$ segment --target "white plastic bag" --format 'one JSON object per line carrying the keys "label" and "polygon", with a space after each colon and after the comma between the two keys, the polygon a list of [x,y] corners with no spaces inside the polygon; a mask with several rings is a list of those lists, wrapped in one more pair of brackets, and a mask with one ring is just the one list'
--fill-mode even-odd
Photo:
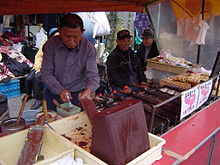
{"label": "white plastic bag", "polygon": [[35,47],[39,49],[41,48],[43,44],[47,41],[47,37],[46,32],[42,27],[38,33],[36,33],[36,43]]}
{"label": "white plastic bag", "polygon": [[97,36],[101,36],[110,34],[110,30],[111,31],[109,22],[105,12],[92,12],[88,14],[90,15],[89,16],[93,24],[93,38],[95,38]]}
{"label": "white plastic bag", "polygon": [[152,83],[153,79],[153,72],[152,68],[148,67],[146,67],[146,71],[144,73],[146,77],[148,83]]}

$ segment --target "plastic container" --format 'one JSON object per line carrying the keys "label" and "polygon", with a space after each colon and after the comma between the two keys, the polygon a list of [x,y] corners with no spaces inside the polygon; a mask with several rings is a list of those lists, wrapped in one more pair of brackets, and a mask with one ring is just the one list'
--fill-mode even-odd
{"label": "plastic container", "polygon": [[[89,120],[85,112],[82,112],[77,114],[61,119],[50,123],[50,126],[59,134],[66,135],[64,134],[69,134],[75,130],[77,128],[79,128],[85,126],[85,124],[88,129],[91,129],[91,125]],[[162,138],[149,133],[150,149],[145,152],[134,159],[128,163],[126,164],[129,165],[149,165],[153,163],[153,162],[162,158],[161,151],[162,153],[162,146],[164,145],[166,141]],[[95,157],[97,159],[94,160],[99,160],[99,163],[96,161],[88,165],[106,165],[106,163],[99,159],[100,158]],[[89,159],[92,155],[94,157],[94,155],[84,150],[85,154],[86,152],[88,156],[87,156]],[[87,133],[91,133],[91,131],[87,131]],[[86,134],[82,136],[90,136]],[[88,159],[86,157],[85,156],[84,160]],[[81,138],[84,139],[84,137]],[[72,144],[76,145],[73,143],[72,143]]]}
{"label": "plastic container", "polygon": [[27,124],[31,124],[35,123],[35,117],[38,112],[40,112],[40,110],[25,110],[24,112],[23,110],[22,117],[23,118],[24,118],[26,124],[29,125]]}
{"label": "plastic container", "polygon": [[[71,105],[70,107],[69,103],[65,103],[61,104],[61,106],[63,108],[58,108],[57,106],[57,111],[58,115],[63,116],[61,117],[66,117],[72,115],[73,115],[80,112],[81,110],[81,108],[75,105],[71,104]],[[65,108],[70,109],[69,111],[64,110]]]}
{"label": "plastic container", "polygon": [[[81,158],[85,164],[91,165],[96,164],[102,164],[103,162],[97,159],[97,158],[90,154],[86,152],[82,149],[76,145],[72,143],[62,136],[59,135],[55,133],[51,130],[47,128],[44,130],[43,137],[43,141],[40,153],[39,155],[43,155],[44,159],[45,160],[39,161],[38,161],[33,165],[47,165],[65,156],[70,155],[75,159],[77,158]],[[22,131],[6,136],[0,138],[0,164],[3,165],[13,165],[17,164],[18,159],[20,155],[22,148],[24,145],[28,130],[27,129]]]}
{"label": "plastic container", "polygon": [[[49,116],[50,114],[51,119],[50,117],[48,122],[50,122],[56,120],[57,120],[58,115],[57,114],[55,111],[48,110],[47,112]],[[35,118],[35,122],[36,124],[38,120],[41,115],[45,115],[44,114],[41,110],[40,112],[36,113]]]}
{"label": "plastic container", "polygon": [[17,126],[17,118],[10,118],[8,119],[7,119],[3,121],[2,122],[2,133],[6,133],[8,134],[12,133],[25,129],[25,121],[22,117],[20,122]]}
{"label": "plastic container", "polygon": [[[22,148],[24,145],[28,130],[27,129],[22,131],[6,136],[0,138],[0,164],[3,165],[13,165],[17,164],[18,159],[22,150]],[[43,135],[43,141],[41,149],[40,154],[44,156],[44,160],[40,161],[42,163],[46,164],[47,160],[54,157],[58,155],[62,155],[69,152],[74,150],[73,146],[70,146],[69,143],[58,136],[48,129],[45,129]]]}
{"label": "plastic container", "polygon": [[0,82],[0,94],[2,94],[8,97],[9,98],[11,98],[16,97],[21,95],[20,88],[20,79],[14,79],[10,80],[10,81],[6,83]]}

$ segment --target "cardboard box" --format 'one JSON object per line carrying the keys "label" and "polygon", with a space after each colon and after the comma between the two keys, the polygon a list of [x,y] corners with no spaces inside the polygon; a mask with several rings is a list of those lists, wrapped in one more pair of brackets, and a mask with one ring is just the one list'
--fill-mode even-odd
{"label": "cardboard box", "polygon": [[174,66],[172,65],[166,64],[152,60],[148,59],[147,62],[147,66],[153,69],[163,71],[177,74],[181,74],[186,72],[189,68],[185,67]]}
{"label": "cardboard box", "polygon": [[[87,125],[87,128],[91,129],[91,125],[89,120],[85,112],[82,112],[75,115],[64,118],[50,123],[50,126],[59,134],[67,134],[73,131],[77,128],[82,126]],[[153,162],[162,158],[161,151],[162,151],[162,147],[165,143],[165,140],[159,137],[149,133],[150,147],[150,149],[139,156],[127,164],[128,165],[147,165],[153,163]],[[89,164],[90,165],[107,165],[103,161],[97,158],[90,153],[82,149],[80,149],[81,152],[88,156],[83,158],[86,163],[88,157],[90,160],[91,158],[95,158],[94,162]],[[75,144],[71,142],[74,146],[74,148],[79,148],[81,147],[75,147]],[[80,150],[78,149],[77,153]]]}

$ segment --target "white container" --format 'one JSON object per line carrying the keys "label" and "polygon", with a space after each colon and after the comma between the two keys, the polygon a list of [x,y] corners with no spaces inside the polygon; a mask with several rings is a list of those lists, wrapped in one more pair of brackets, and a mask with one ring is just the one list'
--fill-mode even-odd
{"label": "white container", "polygon": [[[50,123],[50,126],[59,134],[68,134],[68,133],[73,131],[76,128],[84,126],[82,125],[87,125],[87,128],[91,128],[91,125],[89,120],[85,112],[82,112],[77,114],[61,119]],[[139,156],[127,164],[128,165],[148,165],[153,163],[153,162],[162,158],[161,151],[162,153],[162,147],[165,143],[166,141],[163,139],[150,133],[149,132],[150,149]],[[94,162],[92,164],[92,162],[88,165],[107,165],[103,161],[97,158],[90,153],[82,149],[80,151],[89,157],[87,158],[90,159],[93,157],[95,157],[96,158]],[[81,148],[79,147],[75,147],[75,145],[75,144],[71,142],[74,146],[75,148]],[[85,158],[84,156],[84,160],[87,160],[86,156]]]}
{"label": "white container", "polygon": [[[0,138],[0,164],[3,165],[16,165],[25,142],[25,140],[27,135],[28,129],[6,136]],[[53,132],[49,129],[47,127],[44,131],[43,136],[43,143],[41,148],[40,155],[44,155],[44,159],[40,162],[43,163],[47,161],[48,159],[53,158],[58,155],[62,155],[66,153],[68,153],[74,150],[73,146],[69,146],[69,142],[63,140]]]}

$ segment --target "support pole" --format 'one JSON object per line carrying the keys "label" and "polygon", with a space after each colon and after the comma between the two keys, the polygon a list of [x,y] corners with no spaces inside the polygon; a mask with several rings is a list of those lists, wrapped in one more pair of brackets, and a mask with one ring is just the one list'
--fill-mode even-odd
{"label": "support pole", "polygon": [[[197,58],[197,64],[201,63],[200,62],[200,57],[201,49],[201,45],[198,45]],[[201,12],[202,16],[202,20],[204,20],[204,14],[205,4],[205,0],[202,0],[202,8]]]}

